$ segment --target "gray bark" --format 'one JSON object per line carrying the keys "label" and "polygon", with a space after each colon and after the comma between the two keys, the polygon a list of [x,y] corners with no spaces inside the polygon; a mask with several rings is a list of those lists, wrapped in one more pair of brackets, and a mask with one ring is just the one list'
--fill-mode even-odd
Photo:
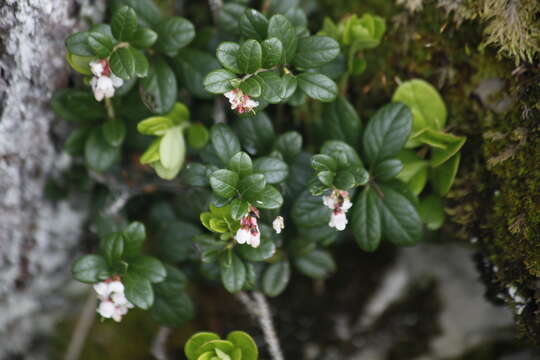
{"label": "gray bark", "polygon": [[103,1],[85,0],[2,0],[0,7],[0,359],[21,355],[26,359],[48,358],[38,347],[28,345],[40,334],[50,331],[55,321],[64,311],[63,291],[70,276],[69,265],[76,253],[81,226],[85,217],[85,207],[76,208],[68,202],[51,203],[44,199],[44,186],[48,177],[57,173],[70,164],[70,158],[61,152],[51,136],[55,119],[49,105],[51,97],[56,89],[65,86],[69,69],[65,59],[64,39],[72,31],[85,25],[78,19],[100,17],[104,7]]}

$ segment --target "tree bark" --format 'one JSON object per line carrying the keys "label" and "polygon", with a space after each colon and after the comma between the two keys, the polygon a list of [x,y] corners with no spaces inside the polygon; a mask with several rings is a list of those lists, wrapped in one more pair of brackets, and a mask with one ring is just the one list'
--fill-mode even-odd
{"label": "tree bark", "polygon": [[55,118],[50,108],[50,100],[55,90],[66,85],[69,71],[65,58],[64,38],[82,25],[80,18],[99,20],[103,12],[105,1],[85,0],[3,0],[0,6],[0,359],[21,356],[27,359],[48,358],[33,341],[41,334],[50,331],[56,319],[65,311],[63,293],[70,276],[69,266],[77,250],[81,226],[85,218],[84,205],[76,207],[66,201],[52,203],[44,198],[44,189],[47,179],[68,166],[70,161],[52,135]]}

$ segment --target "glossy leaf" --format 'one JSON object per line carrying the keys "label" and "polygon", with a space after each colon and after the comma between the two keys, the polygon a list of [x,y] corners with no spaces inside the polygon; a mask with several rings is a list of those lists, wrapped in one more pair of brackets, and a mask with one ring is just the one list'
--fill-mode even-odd
{"label": "glossy leaf", "polygon": [[296,54],[294,58],[294,65],[297,67],[306,69],[317,68],[330,62],[336,58],[340,51],[339,43],[330,37],[322,36],[312,36],[299,39]]}
{"label": "glossy leaf", "polygon": [[362,250],[371,252],[376,250],[380,243],[382,235],[382,227],[381,216],[377,204],[377,194],[370,188],[365,188],[355,200],[352,209],[351,220],[352,230],[356,240],[356,241]]}
{"label": "glossy leaf", "polygon": [[246,270],[244,262],[233,252],[229,251],[221,256],[220,261],[221,276],[222,282],[226,290],[233,293],[243,290],[242,289],[246,280]]}
{"label": "glossy leaf", "polygon": [[137,30],[137,19],[136,15],[135,10],[127,6],[124,6],[113,13],[111,20],[111,27],[112,33],[117,40],[122,41],[130,41],[134,36]]}
{"label": "glossy leaf", "polygon": [[290,278],[290,266],[288,262],[284,260],[272,264],[268,266],[263,276],[262,281],[262,289],[265,294],[271,297],[277,296],[283,292],[287,286],[289,282]]}
{"label": "glossy leaf", "polygon": [[168,64],[163,60],[158,58],[151,63],[148,73],[148,76],[140,80],[140,89],[141,99],[149,110],[154,113],[161,114],[169,112],[175,104],[177,95],[177,85],[174,73]]}
{"label": "glossy leaf", "polygon": [[95,283],[101,280],[100,275],[108,272],[107,264],[105,258],[99,255],[86,255],[77,259],[73,264],[71,270],[73,277],[78,281],[86,283]]}
{"label": "glossy leaf", "polygon": [[303,90],[308,96],[314,99],[319,100],[323,102],[329,102],[333,101],[336,97],[338,93],[337,84],[325,75],[318,73],[312,73],[304,72],[297,76],[299,88]]}
{"label": "glossy leaf", "polygon": [[411,113],[405,105],[396,103],[389,104],[381,108],[372,118],[368,124],[364,132],[362,145],[364,153],[371,167],[381,161],[396,155],[402,149],[406,142],[411,131],[412,119]]}

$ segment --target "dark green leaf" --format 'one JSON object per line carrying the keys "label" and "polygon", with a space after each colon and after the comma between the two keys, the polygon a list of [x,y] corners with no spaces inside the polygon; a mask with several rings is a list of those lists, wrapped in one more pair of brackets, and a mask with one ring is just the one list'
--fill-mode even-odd
{"label": "dark green leaf", "polygon": [[381,217],[377,205],[377,194],[369,187],[364,189],[356,199],[353,205],[351,218],[352,222],[352,230],[356,240],[361,249],[371,252],[376,250],[379,246],[382,235]]}
{"label": "dark green leaf", "polygon": [[281,63],[283,58],[283,46],[280,40],[274,37],[263,41],[261,44],[262,48],[262,67],[268,69],[272,68],[277,65]]}
{"label": "dark green leaf", "polygon": [[262,236],[260,245],[256,248],[251,247],[251,246],[246,244],[242,245],[238,245],[238,250],[240,255],[245,259],[249,261],[259,262],[264,261],[270,258],[274,255],[276,251],[276,247],[273,241],[268,238]]}
{"label": "dark green leaf", "polygon": [[396,155],[402,149],[406,142],[411,131],[412,117],[410,110],[405,105],[396,103],[394,104],[389,104],[380,109],[372,118],[368,124],[364,132],[362,145],[364,153],[371,167],[383,160]]}
{"label": "dark green leaf", "polygon": [[279,183],[283,181],[287,178],[288,174],[288,168],[287,164],[283,161],[279,159],[270,157],[261,157],[256,160],[254,164],[254,168],[255,172],[259,173],[264,175],[267,183],[271,184],[275,184]]}
{"label": "dark green leaf", "polygon": [[205,165],[198,163],[189,163],[185,168],[182,173],[182,179],[185,184],[192,186],[208,186],[209,182],[208,175],[207,176],[208,169]]}
{"label": "dark green leaf", "polygon": [[126,131],[124,123],[121,119],[116,119],[112,120],[108,120],[103,124],[102,128],[104,137],[107,142],[112,146],[116,147],[120,146],[123,142],[125,137]]}
{"label": "dark green leaf", "polygon": [[152,47],[158,38],[158,34],[154,31],[149,28],[143,27],[139,27],[134,35],[133,39],[130,42],[130,44],[138,48],[142,49]]}
{"label": "dark green leaf", "polygon": [[98,32],[88,32],[88,44],[92,49],[95,55],[101,58],[107,58],[113,50],[114,46],[113,39],[105,34]]}
{"label": "dark green leaf", "polygon": [[218,195],[222,197],[227,199],[232,197],[236,192],[239,179],[238,174],[232,171],[224,169],[220,169],[211,174],[210,180],[210,184],[214,192]]}
{"label": "dark green leaf", "polygon": [[261,96],[262,92],[262,88],[258,81],[253,77],[250,77],[244,81],[240,84],[240,88],[243,92],[251,97],[256,98]]}
{"label": "dark green leaf", "polygon": [[227,125],[223,124],[216,124],[211,128],[210,135],[212,143],[220,159],[224,164],[228,164],[231,158],[241,150],[240,144],[238,138],[234,133]]}
{"label": "dark green leaf", "polygon": [[124,239],[121,233],[111,233],[105,237],[102,241],[101,247],[107,261],[107,264],[112,267],[119,261],[120,261],[123,255],[124,251]]}
{"label": "dark green leaf", "polygon": [[241,176],[248,175],[252,173],[253,167],[252,161],[250,157],[247,153],[243,152],[238,152],[230,159],[229,164],[229,168],[233,171],[237,173]]}
{"label": "dark green leaf", "polygon": [[130,273],[129,270],[126,275],[122,277],[122,281],[124,285],[125,289],[125,295],[128,300],[133,304],[138,307],[145,310],[149,309],[153,305],[154,299],[154,295],[152,287],[150,281],[143,277],[135,273]]}
{"label": "dark green leaf", "polygon": [[272,297],[278,296],[280,294],[284,291],[290,279],[290,267],[288,261],[283,260],[279,262],[269,265],[266,270],[263,276],[262,281],[262,288],[265,294]]}
{"label": "dark green leaf", "polygon": [[327,187],[332,187],[334,180],[335,173],[330,171],[322,171],[318,173],[317,172],[317,177],[320,182]]}
{"label": "dark green leaf", "polygon": [[331,140],[324,143],[321,149],[321,153],[329,156],[335,159],[338,164],[338,168],[348,168],[352,166],[363,167],[363,165],[356,151],[349,145],[341,141]]}
{"label": "dark green leaf", "polygon": [[243,177],[240,181],[238,187],[243,197],[249,201],[252,202],[259,199],[261,193],[264,189],[266,185],[266,181],[263,174],[254,174]]}
{"label": "dark green leaf", "polygon": [[283,83],[281,79],[277,73],[273,71],[265,71],[253,76],[258,82],[261,86],[261,98],[272,104],[278,103],[282,101],[282,96],[284,93]]}
{"label": "dark green leaf", "polygon": [[401,161],[397,159],[388,159],[377,163],[373,171],[373,177],[378,181],[386,181],[391,179],[395,177],[400,173],[403,168],[403,165]]}
{"label": "dark green leaf", "polygon": [[143,26],[150,27],[157,24],[161,17],[160,10],[158,6],[151,0],[113,0],[112,5],[113,11],[117,10],[126,5],[134,9],[137,15],[137,19],[139,23]]}
{"label": "dark green leaf", "polygon": [[66,140],[64,144],[64,150],[72,155],[80,155],[83,153],[86,141],[86,140],[91,132],[91,128],[78,128],[73,131]]}
{"label": "dark green leaf", "polygon": [[63,89],[56,92],[52,98],[51,105],[56,114],[57,114],[66,120],[76,122],[89,122],[89,121],[102,119],[106,116],[106,112],[103,106],[97,102],[91,94],[87,92],[68,89]]}
{"label": "dark green leaf", "polygon": [[402,246],[413,245],[420,241],[423,235],[422,222],[417,212],[415,207],[408,198],[403,195],[392,186],[380,184],[380,188],[384,195],[382,198],[377,197],[377,206],[381,215],[383,234],[384,238],[393,243]]}
{"label": "dark green leaf", "polygon": [[222,94],[229,91],[233,89],[231,82],[232,79],[236,79],[236,75],[228,70],[220,69],[221,70],[216,70],[209,73],[204,80],[204,86],[207,91],[214,94]]}
{"label": "dark green leaf", "polygon": [[87,165],[91,168],[98,171],[105,171],[118,159],[120,152],[118,147],[111,146],[104,138],[101,128],[95,128],[90,135],[86,142],[85,149],[85,157]]}
{"label": "dark green leaf", "polygon": [[153,61],[150,66],[147,77],[140,80],[140,89],[141,99],[149,110],[153,112],[153,113],[162,114],[169,112],[174,106],[177,96],[177,85],[174,73],[166,62],[159,58]]}
{"label": "dark green leaf", "polygon": [[92,48],[88,42],[88,32],[78,32],[69,36],[66,40],[66,46],[69,52],[76,55],[86,57],[90,57],[94,56],[94,52]]}
{"label": "dark green leaf", "polygon": [[129,41],[133,39],[135,34],[137,30],[137,19],[136,15],[135,10],[127,6],[125,6],[114,12],[111,21],[111,27],[112,33],[115,38],[120,41]]}
{"label": "dark green leaf", "polygon": [[276,188],[270,185],[266,185],[263,191],[257,196],[257,200],[253,204],[258,208],[271,210],[273,209],[277,209],[281,207],[283,203],[283,197]]}
{"label": "dark green leaf", "polygon": [[221,64],[225,69],[238,74],[242,73],[238,63],[238,55],[240,47],[237,43],[231,42],[223,42],[217,47],[216,54],[217,58]]}
{"label": "dark green leaf", "polygon": [[330,220],[331,210],[324,205],[321,197],[311,195],[307,189],[298,197],[293,206],[291,214],[294,223],[299,227],[311,227],[328,226],[329,220]]}
{"label": "dark green leaf", "polygon": [[220,262],[221,276],[222,282],[227,291],[234,293],[242,290],[243,287],[246,280],[246,269],[244,263],[234,252],[230,251],[223,254],[220,258]]}
{"label": "dark green leaf", "polygon": [[310,36],[312,37],[300,38],[298,41],[298,45],[295,57],[294,58],[294,65],[297,67],[307,69],[319,67],[328,63],[337,57],[340,51],[340,47],[337,41],[329,37],[323,36]]}
{"label": "dark green leaf", "polygon": [[285,74],[282,78],[283,84],[283,88],[284,92],[282,95],[282,99],[287,99],[291,97],[295,92],[297,88],[298,82],[295,76],[291,74]]}
{"label": "dark green leaf", "polygon": [[335,101],[326,105],[325,106],[323,114],[323,133],[327,138],[344,141],[355,148],[357,148],[360,142],[361,128],[361,121],[354,107],[349,103],[345,97],[339,96]]}
{"label": "dark green leaf", "polygon": [[169,17],[160,22],[156,28],[156,32],[158,33],[158,39],[156,43],[156,47],[165,54],[171,57],[176,55],[180,49],[188,45],[195,37],[195,30],[193,24],[185,18],[175,16],[173,17]]}
{"label": "dark green leaf", "polygon": [[171,266],[166,266],[167,274],[166,280],[158,284],[154,285],[155,299],[154,304],[150,310],[150,314],[155,321],[162,325],[172,327],[179,327],[194,317],[194,307],[188,295],[184,293],[186,278],[184,274],[179,270]]}
{"label": "dark green leaf", "polygon": [[336,174],[334,178],[334,186],[339,189],[344,190],[348,190],[355,186],[356,184],[356,179],[353,173],[347,170],[341,170],[336,173]]}
{"label": "dark green leaf", "polygon": [[130,48],[130,50],[133,56],[135,67],[135,75],[140,78],[145,77],[148,75],[149,65],[148,59],[146,57],[143,52],[134,48]]}
{"label": "dark green leaf", "polygon": [[328,252],[319,250],[315,250],[305,255],[300,256],[295,259],[295,264],[298,269],[304,274],[312,278],[317,279],[322,279],[326,278],[332,274],[336,269],[336,265],[332,257]]}
{"label": "dark green leaf", "polygon": [[332,157],[328,155],[322,154],[317,154],[312,157],[311,161],[311,165],[315,171],[319,172],[320,171],[328,171],[335,172],[337,169],[337,164],[336,160]]}
{"label": "dark green leaf", "polygon": [[247,8],[243,5],[235,3],[227,3],[219,9],[217,22],[220,29],[224,30],[226,32],[235,35],[239,35],[240,31],[239,26],[239,20]]}
{"label": "dark green leaf", "polygon": [[191,258],[195,258],[196,254],[193,245],[193,239],[201,233],[199,227],[183,221],[174,220],[172,221],[164,221],[164,226],[158,234],[156,241],[158,253],[161,259],[174,263],[182,262]]}
{"label": "dark green leaf", "polygon": [[305,72],[297,75],[298,82],[298,86],[310,97],[323,102],[329,102],[333,101],[336,97],[338,93],[337,85],[331,79],[324,75],[319,73],[311,73]]}
{"label": "dark green leaf", "polygon": [[296,34],[296,29],[286,17],[282,15],[278,14],[271,17],[269,22],[268,29],[268,37],[271,38],[275,37],[280,40],[283,46],[283,56],[285,63],[290,63],[294,58],[297,48],[298,42],[298,38]]}
{"label": "dark green leaf", "polygon": [[135,76],[135,59],[134,54],[129,48],[123,47],[115,50],[110,58],[110,67],[112,72],[117,76],[125,80],[127,80]]}
{"label": "dark green leaf", "polygon": [[141,277],[146,279],[152,283],[158,283],[164,280],[167,274],[165,268],[161,262],[157,259],[153,257],[149,256],[138,256],[133,258],[129,259],[129,270],[128,270],[130,274],[136,274]]}
{"label": "dark green leaf", "polygon": [[145,227],[142,223],[138,222],[132,222],[123,230],[124,240],[124,255],[127,257],[138,255],[142,249],[143,244],[146,237]]}
{"label": "dark green leaf", "polygon": [[253,9],[247,9],[241,17],[240,19],[239,28],[242,35],[246,38],[251,39],[255,39],[261,41],[267,38],[268,19],[264,15],[257,11]]}
{"label": "dark green leaf", "polygon": [[240,220],[248,211],[249,205],[247,201],[244,201],[239,199],[235,199],[230,203],[231,209],[231,215],[234,220]]}
{"label": "dark green leaf", "polygon": [[243,146],[249,153],[253,155],[257,154],[258,155],[269,152],[275,139],[275,134],[272,123],[268,117],[264,112],[258,112],[256,115],[239,118],[234,125],[234,129],[241,141]]}
{"label": "dark green leaf", "polygon": [[292,162],[301,151],[302,147],[302,136],[298,132],[294,131],[289,131],[279,136],[275,143],[274,148],[280,152],[286,160],[288,162]]}
{"label": "dark green leaf", "polygon": [[76,280],[81,282],[88,283],[95,283],[101,280],[100,275],[108,272],[107,264],[105,258],[99,255],[86,255],[77,259],[73,264],[71,269],[72,275]]}
{"label": "dark green leaf", "polygon": [[182,83],[191,94],[197,97],[204,98],[210,98],[211,94],[204,88],[204,79],[210,72],[219,68],[219,62],[211,55],[209,53],[194,49],[184,48],[179,53],[174,59],[175,69]]}

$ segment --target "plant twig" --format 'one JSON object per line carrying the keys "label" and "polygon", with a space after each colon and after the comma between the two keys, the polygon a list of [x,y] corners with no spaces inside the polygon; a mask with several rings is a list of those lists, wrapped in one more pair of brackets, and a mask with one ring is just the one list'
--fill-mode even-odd
{"label": "plant twig", "polygon": [[87,336],[92,326],[96,316],[95,316],[97,301],[96,293],[92,289],[90,294],[87,299],[72,336],[64,359],[67,360],[77,360],[80,356]]}
{"label": "plant twig", "polygon": [[243,304],[247,310],[252,316],[256,317],[263,332],[264,337],[269,349],[269,351],[273,360],[284,360],[279,340],[276,333],[269,306],[265,296],[259,292],[253,292],[253,300],[245,292],[241,292],[235,295]]}
{"label": "plant twig", "polygon": [[151,350],[151,354],[158,360],[169,360],[166,349],[166,344],[169,337],[171,333],[171,329],[164,327],[160,327],[157,333],[152,342]]}
{"label": "plant twig", "polygon": [[215,23],[217,24],[217,21],[219,10],[223,5],[223,1],[221,0],[210,0],[208,1],[210,9],[211,10],[214,22]]}

